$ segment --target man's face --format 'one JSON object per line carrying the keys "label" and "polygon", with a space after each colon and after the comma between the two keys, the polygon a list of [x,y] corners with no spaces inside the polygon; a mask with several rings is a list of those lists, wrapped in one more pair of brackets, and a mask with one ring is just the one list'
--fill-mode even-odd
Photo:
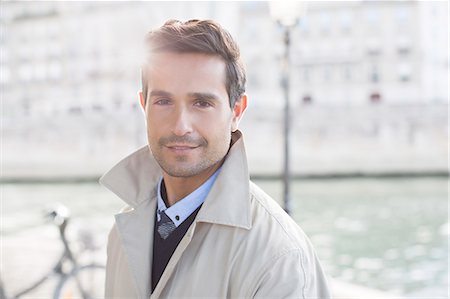
{"label": "man's face", "polygon": [[229,149],[232,131],[236,130],[239,119],[245,109],[246,101],[245,96],[232,110],[229,105],[229,99],[225,85],[226,79],[225,63],[219,58],[211,55],[197,54],[160,53],[152,55],[148,68],[148,92],[145,105],[141,93],[141,103],[145,109],[146,114],[148,139],[150,148],[155,158],[165,173],[174,177],[193,177],[217,168]]}

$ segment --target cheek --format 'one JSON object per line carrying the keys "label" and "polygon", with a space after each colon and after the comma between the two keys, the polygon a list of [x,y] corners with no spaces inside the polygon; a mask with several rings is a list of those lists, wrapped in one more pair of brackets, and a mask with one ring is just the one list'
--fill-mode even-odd
{"label": "cheek", "polygon": [[223,138],[223,136],[231,132],[232,123],[232,119],[228,117],[228,115],[212,115],[201,119],[198,123],[198,129],[203,131],[206,135],[215,136],[218,138]]}
{"label": "cheek", "polygon": [[168,125],[168,117],[162,113],[159,113],[155,111],[150,111],[146,116],[147,127],[148,131],[155,132],[157,132],[163,129],[165,128],[163,127]]}
{"label": "cheek", "polygon": [[152,122],[149,118],[147,121],[147,137],[150,144],[156,144],[161,136],[162,134],[162,129],[160,125],[152,119]]}
{"label": "cheek", "polygon": [[226,120],[221,122],[222,123],[217,123],[217,119],[215,119],[216,125],[211,125],[211,123],[206,126],[202,126],[203,130],[201,133],[208,141],[210,147],[213,147],[219,150],[221,149],[226,150],[228,149],[231,138],[231,121]]}

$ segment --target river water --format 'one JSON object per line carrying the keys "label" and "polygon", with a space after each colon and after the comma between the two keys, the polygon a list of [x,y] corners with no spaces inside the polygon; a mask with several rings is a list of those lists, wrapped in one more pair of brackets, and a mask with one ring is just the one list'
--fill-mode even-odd
{"label": "river water", "polygon": [[[448,181],[444,178],[416,178],[412,179],[356,179],[334,180],[305,180],[293,182],[293,216],[310,238],[327,273],[342,280],[411,297],[447,297],[448,285]],[[113,221],[113,216],[124,205],[120,200],[96,183],[22,184],[2,184],[2,208],[1,233],[6,240],[24,232],[48,227],[42,217],[44,209],[58,202],[70,208],[75,224],[88,224],[104,240]],[[280,181],[265,181],[256,181],[264,190],[275,198],[281,198],[282,185]]]}

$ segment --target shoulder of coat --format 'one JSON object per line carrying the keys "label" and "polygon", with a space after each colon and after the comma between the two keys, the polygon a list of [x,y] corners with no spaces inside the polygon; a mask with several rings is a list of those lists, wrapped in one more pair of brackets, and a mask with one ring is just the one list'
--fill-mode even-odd
{"label": "shoulder of coat", "polygon": [[309,242],[305,234],[298,224],[291,218],[275,200],[255,184],[251,182],[250,185],[250,199],[252,203],[252,213],[253,227],[255,230],[259,230],[262,235],[266,234],[269,230],[276,231],[276,238],[269,239],[268,241],[286,249],[303,249],[307,248]]}

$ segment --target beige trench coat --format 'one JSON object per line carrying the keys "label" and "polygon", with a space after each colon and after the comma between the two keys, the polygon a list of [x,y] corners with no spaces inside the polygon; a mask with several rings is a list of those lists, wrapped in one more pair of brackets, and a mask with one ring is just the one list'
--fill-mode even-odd
{"label": "beige trench coat", "polygon": [[100,179],[101,183],[125,201],[130,206],[115,216],[116,222],[109,235],[106,284],[106,298],[296,298],[330,298],[325,277],[318,260],[308,239],[296,223],[282,210],[278,204],[253,183],[249,182],[249,178],[245,150],[242,136],[239,131],[233,134],[234,143],[230,150],[219,175],[200,211],[175,251],[153,293],[151,294],[152,243],[153,238],[157,183],[161,173],[147,146],[137,151],[120,162]]}

